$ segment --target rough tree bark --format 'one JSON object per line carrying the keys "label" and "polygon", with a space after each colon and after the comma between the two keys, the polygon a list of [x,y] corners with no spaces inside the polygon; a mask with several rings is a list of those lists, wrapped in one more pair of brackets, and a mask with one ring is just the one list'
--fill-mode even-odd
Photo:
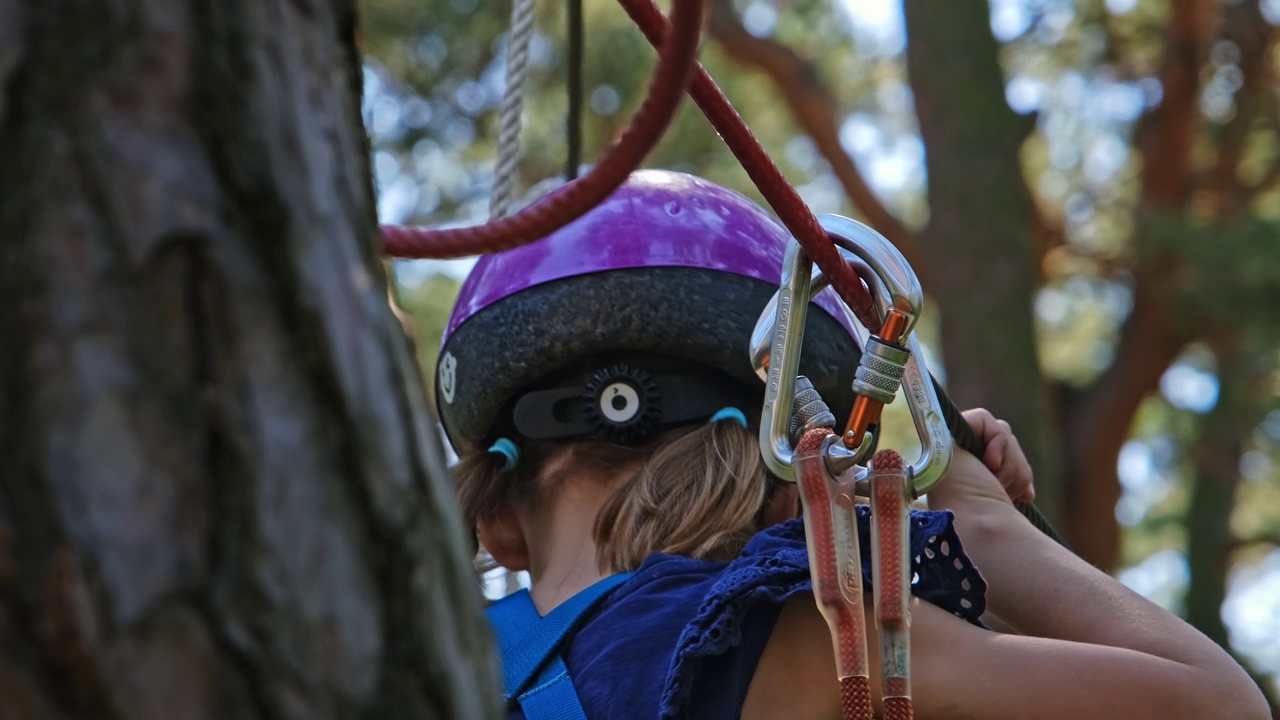
{"label": "rough tree bark", "polygon": [[961,407],[985,406],[1011,423],[1037,473],[1038,502],[1055,521],[1061,518],[1060,459],[1049,403],[1036,352],[1033,300],[1039,275],[1035,255],[1036,211],[1020,169],[1019,151],[1032,127],[1028,120],[1015,114],[1005,101],[1003,76],[986,3],[906,0],[905,7],[908,71],[927,159],[930,220],[919,240],[934,292],[942,309],[942,342],[947,371],[947,390]]}
{"label": "rough tree bark", "polygon": [[390,310],[374,240],[375,222],[365,139],[359,117],[360,70],[352,0],[0,1],[0,718],[475,718],[493,716],[494,664],[437,440],[407,343]]}

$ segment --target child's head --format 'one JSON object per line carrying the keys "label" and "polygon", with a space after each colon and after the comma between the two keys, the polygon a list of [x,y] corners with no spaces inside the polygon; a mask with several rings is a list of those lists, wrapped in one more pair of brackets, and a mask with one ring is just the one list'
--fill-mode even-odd
{"label": "child's head", "polygon": [[[639,172],[607,200],[578,221],[533,244],[481,259],[464,285],[445,333],[436,386],[441,418],[459,457],[459,493],[467,521],[475,525],[519,505],[546,501],[566,477],[592,476],[610,492],[596,519],[595,536],[601,562],[617,570],[633,568],[650,553],[667,552],[714,558],[730,557],[764,524],[773,489],[755,441],[764,387],[749,359],[750,332],[777,285],[788,234],[767,214],[741,195],[679,172]],[[801,368],[839,416],[852,406],[851,385],[860,350],[849,316],[837,299],[818,297],[825,312],[809,312]]]}
{"label": "child's head", "polygon": [[664,552],[713,559],[727,559],[739,553],[745,540],[764,525],[767,500],[777,487],[768,479],[753,432],[730,419],[669,429],[638,445],[623,445],[592,439],[565,442],[530,441],[522,451],[519,467],[506,471],[502,457],[487,453],[473,453],[463,458],[457,470],[460,503],[468,521],[480,525],[519,503],[539,503],[554,493],[571,477],[588,477],[609,495],[595,521],[594,533],[600,566],[622,571],[636,568],[649,554]]}

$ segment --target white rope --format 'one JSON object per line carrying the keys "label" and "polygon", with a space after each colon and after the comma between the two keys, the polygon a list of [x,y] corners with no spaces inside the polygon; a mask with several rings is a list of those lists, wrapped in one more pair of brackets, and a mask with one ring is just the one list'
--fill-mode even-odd
{"label": "white rope", "polygon": [[507,49],[506,85],[500,112],[494,182],[491,193],[490,214],[492,218],[504,217],[510,213],[512,191],[519,157],[519,137],[523,99],[528,80],[528,62],[530,41],[533,35],[535,12],[535,0],[513,0],[510,32]]}

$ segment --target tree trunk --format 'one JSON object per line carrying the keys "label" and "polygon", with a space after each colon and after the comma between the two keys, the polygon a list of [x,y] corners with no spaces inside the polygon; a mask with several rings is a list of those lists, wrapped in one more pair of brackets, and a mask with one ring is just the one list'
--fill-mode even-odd
{"label": "tree trunk", "polygon": [[1068,520],[1064,527],[1070,545],[1081,557],[1103,570],[1112,571],[1119,559],[1120,532],[1115,513],[1121,493],[1118,471],[1119,454],[1129,437],[1133,419],[1144,399],[1158,388],[1161,376],[1193,336],[1174,315],[1175,292],[1168,273],[1148,265],[1135,282],[1132,308],[1121,329],[1112,363],[1090,386],[1080,391],[1068,392],[1062,410],[1068,497]]}
{"label": "tree trunk", "polygon": [[496,715],[494,661],[436,433],[405,338],[388,307],[385,277],[378,261],[366,144],[359,116],[360,66],[350,0],[112,0],[0,0],[0,515],[0,718],[478,718]]}
{"label": "tree trunk", "polygon": [[[1242,337],[1248,331],[1226,330],[1217,333],[1210,339],[1218,360],[1219,400],[1200,424],[1198,436],[1190,450],[1193,471],[1191,503],[1185,519],[1190,582],[1186,596],[1186,620],[1234,655],[1222,616],[1232,555],[1239,539],[1231,531],[1230,522],[1236,503],[1236,492],[1240,479],[1240,461],[1246,438],[1266,416],[1271,404],[1267,389],[1274,366],[1267,348],[1252,344]],[[1237,657],[1265,694],[1275,717],[1280,717],[1280,702],[1271,679],[1251,668],[1246,659]]]}
{"label": "tree trunk", "polygon": [[1005,100],[1004,81],[986,3],[906,0],[904,7],[909,42],[907,48],[909,76],[927,159],[930,220],[919,240],[942,316],[942,342],[947,372],[947,389],[960,407],[986,407],[1011,424],[1037,473],[1038,502],[1055,521],[1061,518],[1060,453],[1037,357],[1033,305],[1038,277],[1033,239],[1037,216],[1020,168],[1019,152],[1032,124],[1011,111]]}
{"label": "tree trunk", "polygon": [[1256,348],[1249,348],[1233,331],[1214,339],[1213,347],[1218,359],[1220,390],[1217,404],[1204,418],[1190,453],[1193,467],[1192,500],[1186,517],[1188,557],[1191,579],[1187,594],[1187,621],[1229,650],[1227,634],[1221,616],[1221,608],[1226,596],[1226,580],[1235,539],[1230,529],[1230,517],[1235,505],[1235,495],[1240,476],[1240,462],[1245,440],[1267,414],[1269,397],[1265,387],[1269,379],[1269,354]]}

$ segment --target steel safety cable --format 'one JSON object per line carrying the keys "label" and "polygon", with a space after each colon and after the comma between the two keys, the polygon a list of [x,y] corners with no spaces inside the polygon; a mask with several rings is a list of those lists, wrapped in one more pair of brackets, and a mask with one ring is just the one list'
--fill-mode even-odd
{"label": "steel safety cable", "polygon": [[[951,398],[947,395],[935,378],[931,378],[940,402],[945,421],[957,444],[975,457],[982,458],[985,453],[986,443],[972,428],[964,418],[961,411]],[[1014,504],[1017,510],[1037,528],[1047,536],[1064,547],[1070,549],[1066,540],[1037,506],[1025,501],[1015,500]]]}

